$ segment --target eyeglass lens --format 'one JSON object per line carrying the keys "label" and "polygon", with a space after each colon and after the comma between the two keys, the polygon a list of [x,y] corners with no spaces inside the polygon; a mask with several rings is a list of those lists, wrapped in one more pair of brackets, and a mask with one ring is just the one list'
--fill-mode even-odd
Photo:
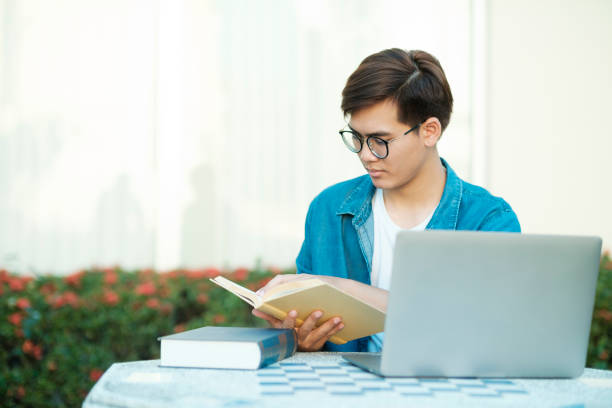
{"label": "eyeglass lens", "polygon": [[[379,158],[385,158],[388,153],[388,148],[387,143],[383,140],[379,138],[375,137],[369,137],[367,140],[368,146],[370,150],[373,154]],[[344,143],[351,152],[357,153],[361,151],[362,145],[362,138],[355,133],[350,131],[343,131],[341,133]]]}
{"label": "eyeglass lens", "polygon": [[355,134],[355,133],[347,131],[343,131],[345,132],[341,132],[344,144],[348,147],[348,149],[355,153],[359,152],[361,150],[362,144],[360,137]]}
{"label": "eyeglass lens", "polygon": [[373,154],[379,158],[383,158],[387,156],[387,148],[388,150],[387,144],[385,141],[376,137],[370,137],[368,140],[368,145]]}

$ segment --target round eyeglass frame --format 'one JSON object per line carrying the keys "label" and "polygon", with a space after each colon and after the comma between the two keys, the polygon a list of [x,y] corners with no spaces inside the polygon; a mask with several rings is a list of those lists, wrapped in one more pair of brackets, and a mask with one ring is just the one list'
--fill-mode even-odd
{"label": "round eyeglass frame", "polygon": [[[385,159],[389,154],[389,143],[390,143],[396,140],[400,137],[408,134],[420,127],[425,122],[422,121],[405,132],[401,135],[391,139],[385,140],[377,136],[368,136],[365,141],[373,155],[380,159]],[[344,143],[349,150],[354,153],[359,153],[363,147],[363,137],[359,133],[352,130],[343,130],[338,131]],[[383,155],[377,153],[372,145],[375,142],[380,144],[378,145],[384,145],[385,149],[385,154]],[[347,141],[345,135],[349,135],[352,140],[359,142],[359,148],[357,149]]]}

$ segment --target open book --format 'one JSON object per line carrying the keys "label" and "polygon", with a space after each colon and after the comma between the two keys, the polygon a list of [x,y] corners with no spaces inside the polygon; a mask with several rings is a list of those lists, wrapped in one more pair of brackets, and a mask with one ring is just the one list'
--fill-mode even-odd
{"label": "open book", "polygon": [[334,344],[343,344],[351,340],[375,334],[384,330],[385,314],[384,312],[343,291],[316,278],[300,280],[283,283],[273,287],[265,292],[263,297],[248,289],[239,285],[224,277],[219,276],[210,280],[239,297],[256,309],[282,320],[286,317],[287,313],[291,310],[297,310],[296,326],[300,326],[307,317],[315,310],[323,310],[323,315],[319,320],[320,324],[335,316],[341,316],[345,327],[329,339]]}

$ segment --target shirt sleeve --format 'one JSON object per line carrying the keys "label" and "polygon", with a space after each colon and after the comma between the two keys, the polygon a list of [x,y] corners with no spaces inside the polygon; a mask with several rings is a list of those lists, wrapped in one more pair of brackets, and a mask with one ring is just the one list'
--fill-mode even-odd
{"label": "shirt sleeve", "polygon": [[305,224],[305,233],[304,240],[302,244],[301,249],[297,257],[296,261],[296,265],[297,273],[301,273],[312,274],[312,247],[310,234],[311,230],[311,220],[313,211],[314,201],[310,205],[307,214]]}
{"label": "shirt sleeve", "polygon": [[478,228],[481,231],[494,231],[517,232],[521,232],[520,224],[516,215],[512,209],[509,207],[494,210],[486,216]]}

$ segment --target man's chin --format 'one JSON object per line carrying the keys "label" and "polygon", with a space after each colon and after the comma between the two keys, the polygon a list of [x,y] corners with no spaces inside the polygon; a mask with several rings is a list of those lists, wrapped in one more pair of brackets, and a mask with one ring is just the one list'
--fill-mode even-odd
{"label": "man's chin", "polygon": [[385,189],[389,188],[389,182],[379,177],[374,177],[370,176],[371,180],[373,184],[376,188]]}

